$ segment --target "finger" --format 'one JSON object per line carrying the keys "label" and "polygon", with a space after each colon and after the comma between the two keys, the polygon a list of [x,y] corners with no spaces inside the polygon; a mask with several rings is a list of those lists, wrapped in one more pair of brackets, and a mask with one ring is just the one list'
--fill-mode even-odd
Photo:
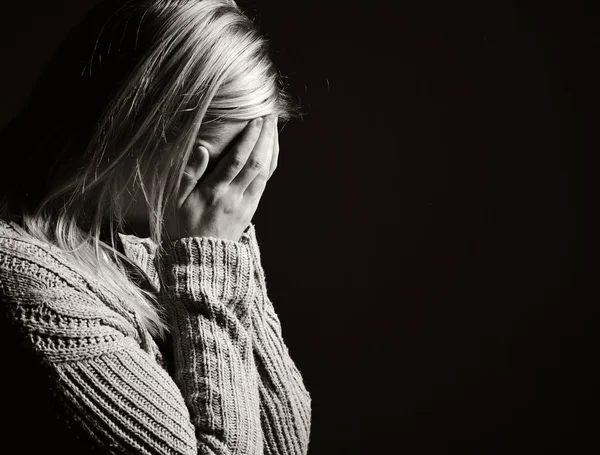
{"label": "finger", "polygon": [[271,128],[272,133],[270,136],[270,142],[267,147],[268,153],[266,157],[265,164],[255,176],[255,178],[250,182],[244,192],[254,196],[263,192],[270,175],[270,164],[272,161],[272,157],[274,150],[275,130],[276,132],[277,126],[276,117]]}
{"label": "finger", "polygon": [[260,136],[264,123],[262,118],[257,118],[249,123],[235,140],[231,150],[223,159],[221,159],[213,171],[209,174],[204,183],[209,186],[228,185],[232,182],[244,167],[253,150],[256,143]]}
{"label": "finger", "polygon": [[269,179],[271,178],[277,167],[278,162],[279,150],[278,130],[277,121],[274,132],[273,147],[273,152],[272,156],[270,169],[269,174]]}
{"label": "finger", "polygon": [[272,150],[272,145],[273,131],[276,124],[275,117],[270,115],[265,119],[263,128],[251,154],[243,168],[235,178],[231,184],[237,186],[243,193],[247,188],[259,174],[264,174],[268,175]]}
{"label": "finger", "polygon": [[181,181],[177,199],[177,207],[180,208],[184,203],[197,184],[200,179],[205,172],[207,168],[209,160],[209,154],[207,149],[203,146],[195,146],[191,156],[184,170]]}

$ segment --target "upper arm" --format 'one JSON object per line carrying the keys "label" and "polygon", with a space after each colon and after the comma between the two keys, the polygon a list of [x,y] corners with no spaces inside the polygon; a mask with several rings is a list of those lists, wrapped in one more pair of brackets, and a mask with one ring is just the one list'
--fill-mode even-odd
{"label": "upper arm", "polygon": [[188,411],[180,391],[172,379],[151,354],[141,348],[135,329],[128,321],[91,294],[67,286],[28,288],[8,296],[3,292],[3,301],[8,319],[16,329],[15,333],[30,353],[48,372],[48,396],[67,411],[68,425],[79,430],[100,446],[121,453],[186,453],[197,453],[197,442]]}

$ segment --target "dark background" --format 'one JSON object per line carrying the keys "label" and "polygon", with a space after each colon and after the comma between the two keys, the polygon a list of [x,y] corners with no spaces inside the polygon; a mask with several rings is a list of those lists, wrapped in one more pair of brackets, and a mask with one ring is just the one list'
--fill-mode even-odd
{"label": "dark background", "polygon": [[[597,299],[584,292],[584,149],[597,128],[585,106],[598,106],[598,20],[588,6],[570,2],[560,8],[508,2],[481,2],[474,6],[452,2],[416,16],[406,8],[310,7],[298,2],[241,1],[271,40],[274,58],[303,107],[304,119],[287,124],[280,136],[281,150],[278,170],[272,178],[254,220],[261,245],[270,295],[280,314],[285,338],[313,396],[313,426],[310,454],[431,454],[598,453],[597,350],[591,339],[597,324]],[[0,21],[2,54],[0,122],[4,122],[18,109],[61,39],[95,1],[34,1],[4,5]]]}

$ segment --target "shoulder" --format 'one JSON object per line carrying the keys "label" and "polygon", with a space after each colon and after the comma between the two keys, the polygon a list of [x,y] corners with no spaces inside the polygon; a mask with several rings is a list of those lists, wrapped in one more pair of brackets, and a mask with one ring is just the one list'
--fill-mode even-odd
{"label": "shoulder", "polygon": [[94,348],[107,342],[114,344],[119,338],[124,343],[121,347],[140,340],[132,315],[125,311],[119,301],[106,292],[102,292],[85,274],[75,269],[61,257],[56,247],[37,240],[0,220],[0,304],[4,317],[20,328],[36,345],[48,353],[56,351],[54,341],[62,346],[58,351],[64,351],[62,344],[67,341],[83,355],[92,355]]}
{"label": "shoulder", "polygon": [[57,247],[43,242],[31,236],[14,224],[0,218],[0,291],[6,291],[13,287],[22,288],[28,287],[41,288],[48,288],[63,285],[69,285],[76,288],[85,288],[86,281],[82,274],[71,266],[61,257]]}

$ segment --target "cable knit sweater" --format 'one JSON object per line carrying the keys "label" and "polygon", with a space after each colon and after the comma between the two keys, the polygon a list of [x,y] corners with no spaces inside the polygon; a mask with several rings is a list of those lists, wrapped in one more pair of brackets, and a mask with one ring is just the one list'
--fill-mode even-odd
{"label": "cable knit sweater", "polygon": [[[175,241],[161,261],[165,261],[168,282],[161,288],[156,271],[156,245],[150,240],[119,233],[124,253],[144,270],[167,312],[171,328],[171,342],[162,351],[135,313],[101,285],[94,276],[75,270],[61,258],[56,247],[31,238],[16,223],[0,220],[0,304],[2,308],[3,352],[15,364],[31,355],[30,368],[25,371],[19,365],[3,363],[5,379],[24,371],[3,399],[29,400],[28,409],[12,407],[29,419],[42,412],[42,402],[49,402],[50,413],[62,411],[59,419],[69,431],[45,436],[47,444],[54,438],[71,438],[91,454],[93,446],[101,453],[167,454],[307,454],[311,416],[310,397],[284,343],[280,323],[268,296],[254,225],[249,225],[239,242],[207,237],[190,237]],[[35,424],[41,430],[45,422]]]}

